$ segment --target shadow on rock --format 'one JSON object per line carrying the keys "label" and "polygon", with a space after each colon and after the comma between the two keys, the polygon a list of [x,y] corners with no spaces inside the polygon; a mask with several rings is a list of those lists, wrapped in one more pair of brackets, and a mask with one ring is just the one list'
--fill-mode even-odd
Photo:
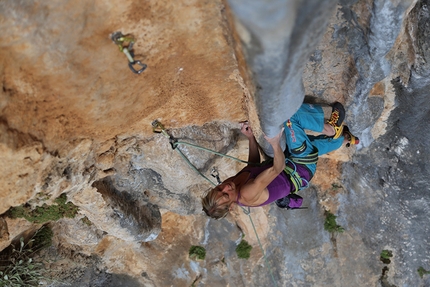
{"label": "shadow on rock", "polygon": [[137,195],[115,189],[110,178],[105,178],[98,181],[94,182],[93,187],[97,188],[97,191],[102,194],[103,198],[106,202],[113,210],[121,227],[127,229],[130,233],[138,241],[145,242],[153,240],[157,237],[161,230],[161,216],[158,206],[146,202],[140,199]]}

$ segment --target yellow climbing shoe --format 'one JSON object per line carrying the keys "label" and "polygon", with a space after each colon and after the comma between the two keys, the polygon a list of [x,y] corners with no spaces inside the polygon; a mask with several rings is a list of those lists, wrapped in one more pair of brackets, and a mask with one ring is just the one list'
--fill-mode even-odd
{"label": "yellow climbing shoe", "polygon": [[335,102],[332,106],[332,112],[330,118],[327,122],[327,123],[333,127],[335,131],[335,136],[334,134],[333,139],[336,139],[340,137],[343,133],[343,126],[342,124],[344,120],[345,116],[345,112],[344,108],[342,104],[338,102]]}

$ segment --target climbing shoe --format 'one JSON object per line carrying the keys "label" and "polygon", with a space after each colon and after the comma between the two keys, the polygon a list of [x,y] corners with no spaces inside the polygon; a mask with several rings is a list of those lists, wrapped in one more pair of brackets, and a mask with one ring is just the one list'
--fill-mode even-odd
{"label": "climbing shoe", "polygon": [[334,134],[333,139],[337,139],[338,138],[342,135],[343,129],[342,123],[343,123],[345,116],[345,110],[342,104],[338,102],[335,102],[332,106],[332,112],[330,118],[327,122],[327,123],[333,127],[335,131],[335,136]]}
{"label": "climbing shoe", "polygon": [[350,147],[350,145],[355,145],[359,144],[359,138],[355,136],[352,134],[347,126],[344,126],[343,130],[343,134],[345,138],[349,141],[346,145],[346,147]]}

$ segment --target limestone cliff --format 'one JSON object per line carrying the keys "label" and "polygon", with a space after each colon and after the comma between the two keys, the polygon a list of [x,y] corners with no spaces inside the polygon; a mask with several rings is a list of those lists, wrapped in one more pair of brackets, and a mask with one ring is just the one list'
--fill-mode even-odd
{"label": "limestone cliff", "polygon": [[[21,219],[11,219],[5,212],[11,207],[27,204],[32,207],[50,204],[63,193],[79,208],[78,216],[49,223],[54,232],[54,243],[45,256],[52,259],[46,267],[62,280],[78,286],[195,286],[430,286],[429,274],[421,278],[416,271],[420,267],[430,270],[428,163],[430,159],[429,140],[425,132],[430,122],[427,91],[430,84],[429,1],[359,0],[323,1],[266,1],[291,8],[276,17],[288,33],[261,35],[270,22],[253,31],[253,18],[246,14],[254,6],[238,1],[225,1],[132,1],[57,1],[22,1],[8,0],[0,2],[0,80],[0,177],[1,249],[6,248],[13,239],[40,226]],[[302,192],[307,210],[284,211],[273,205],[252,209],[251,217],[267,258],[263,256],[248,216],[239,209],[222,221],[209,220],[201,211],[200,196],[212,186],[188,165],[162,134],[153,132],[151,123],[158,119],[175,138],[243,159],[247,157],[247,140],[240,135],[238,122],[249,119],[263,145],[262,130],[271,132],[278,128],[270,116],[280,120],[284,115],[281,105],[262,108],[271,98],[265,91],[271,84],[280,102],[284,91],[292,98],[288,86],[301,93],[290,107],[297,107],[303,99],[327,103],[338,101],[344,103],[348,112],[346,122],[362,141],[358,147],[343,148],[320,159],[316,176],[310,187]],[[234,174],[244,165],[189,146],[179,146],[182,153],[210,180],[211,169],[216,165],[222,180]],[[132,56],[148,66],[140,75],[129,70],[127,57],[110,38],[117,31],[134,36]],[[345,232],[335,235],[324,230],[324,210],[334,212]],[[239,259],[234,251],[243,236],[254,247],[248,260]],[[202,261],[190,260],[188,252],[191,245],[205,246],[207,257]],[[389,266],[380,261],[380,252],[386,249],[392,250],[394,255]],[[258,42],[273,39],[278,34],[277,43],[259,46]],[[269,71],[274,60],[276,70]]]}

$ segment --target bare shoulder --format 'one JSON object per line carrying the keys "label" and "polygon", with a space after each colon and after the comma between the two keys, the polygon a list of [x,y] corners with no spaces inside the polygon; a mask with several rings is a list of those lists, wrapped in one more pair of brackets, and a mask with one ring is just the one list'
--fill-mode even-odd
{"label": "bare shoulder", "polygon": [[265,202],[268,199],[269,195],[268,189],[260,186],[262,185],[256,184],[255,179],[251,179],[241,188],[240,193],[240,197],[239,201],[243,204],[247,205],[248,206],[255,206]]}

